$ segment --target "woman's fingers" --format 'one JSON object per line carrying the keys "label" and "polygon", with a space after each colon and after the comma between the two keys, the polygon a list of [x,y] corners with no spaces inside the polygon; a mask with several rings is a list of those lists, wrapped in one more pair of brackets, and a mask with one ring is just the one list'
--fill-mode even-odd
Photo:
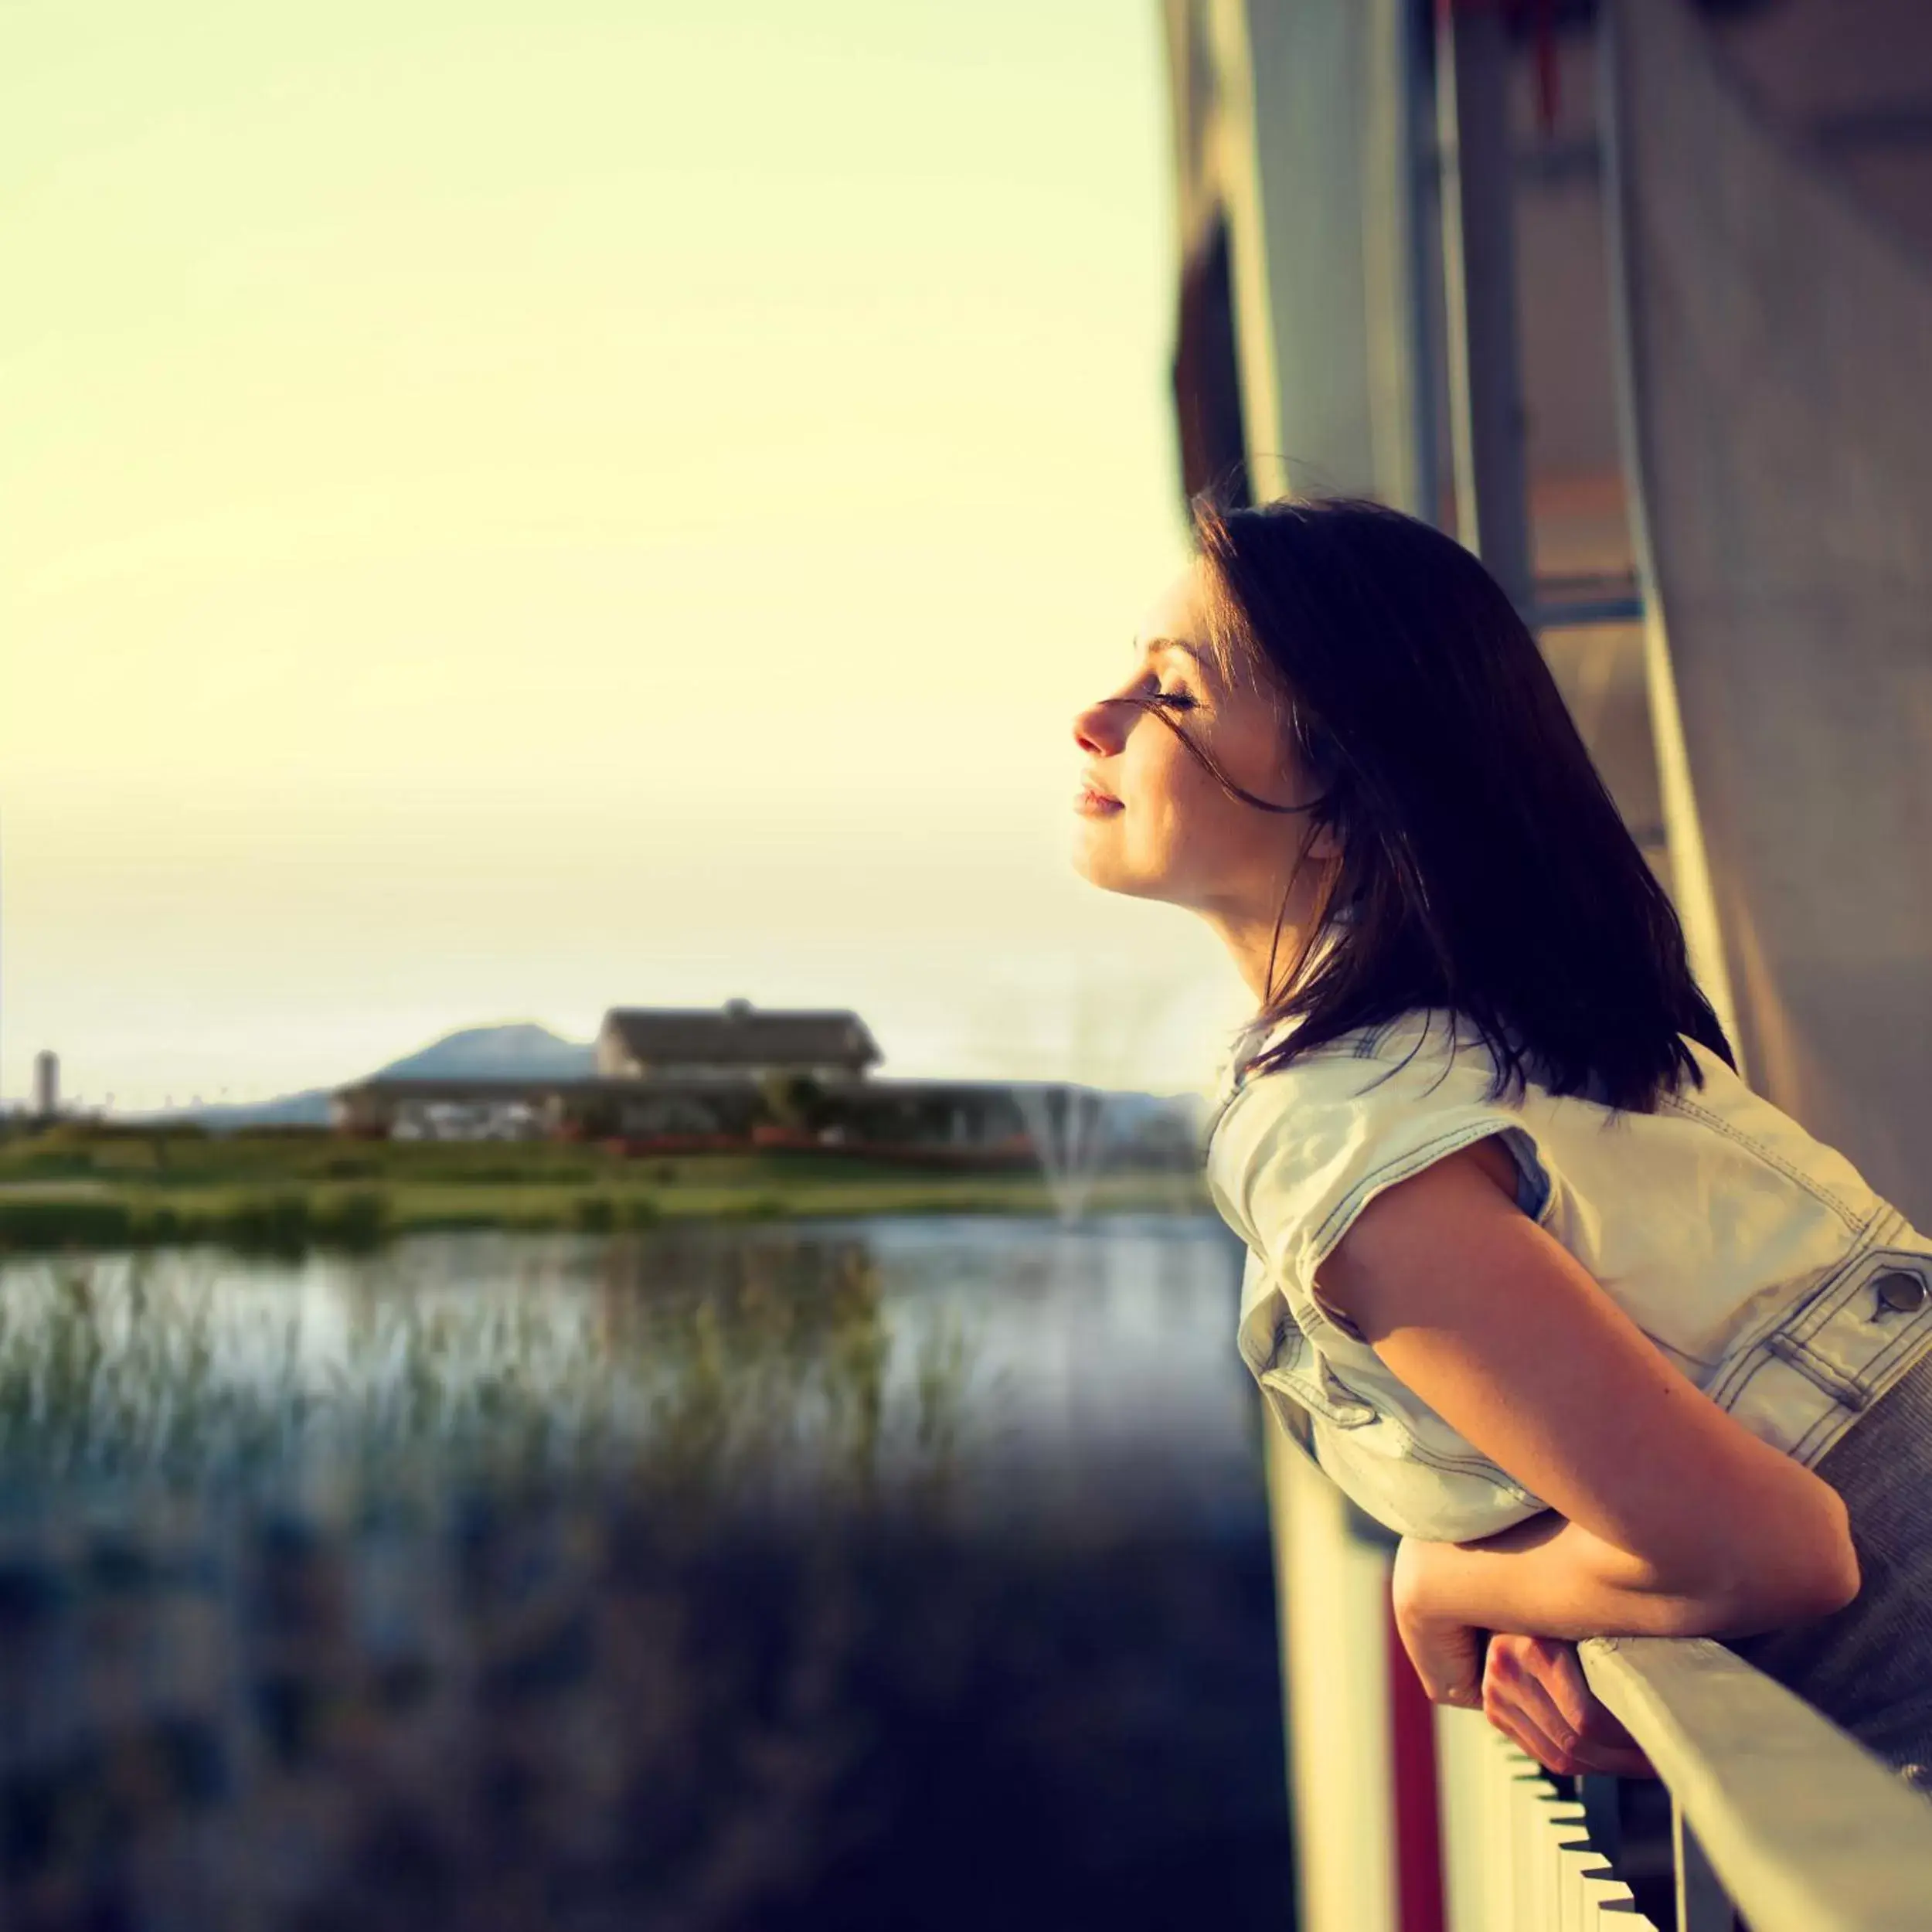
{"label": "woman's fingers", "polygon": [[1484,1672],[1483,1708],[1489,1720],[1548,1769],[1569,1776],[1587,1771],[1629,1777],[1655,1777],[1655,1770],[1627,1731],[1588,1689],[1573,1645],[1553,1640],[1499,1634],[1491,1638]]}
{"label": "woman's fingers", "polygon": [[1523,1672],[1507,1649],[1485,1668],[1483,1705],[1485,1716],[1547,1769],[1568,1773],[1573,1769],[1577,1733],[1533,1676]]}
{"label": "woman's fingers", "polygon": [[1555,1640],[1522,1639],[1536,1648],[1529,1662],[1531,1674],[1561,1715],[1580,1737],[1589,1744],[1634,1750],[1638,1748],[1628,1731],[1590,1689],[1574,1644]]}
{"label": "woman's fingers", "polygon": [[1594,1743],[1578,1734],[1538,1685],[1528,1682],[1515,1688],[1513,1693],[1485,1698],[1485,1714],[1547,1770],[1567,1776],[1591,1771],[1630,1777],[1655,1775],[1643,1754],[1636,1747]]}

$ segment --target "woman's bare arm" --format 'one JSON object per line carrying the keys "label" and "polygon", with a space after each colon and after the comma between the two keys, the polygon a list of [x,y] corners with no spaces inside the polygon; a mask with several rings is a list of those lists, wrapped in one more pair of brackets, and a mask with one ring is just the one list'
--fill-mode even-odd
{"label": "woman's bare arm", "polygon": [[1345,1312],[1397,1377],[1486,1455],[1559,1513],[1480,1543],[1423,1546],[1406,1557],[1401,1577],[1415,1616],[1485,1630],[1565,1638],[1597,1634],[1737,1634],[1827,1614],[1855,1595],[1859,1574],[1842,1501],[1827,1484],[1745,1430],[1677,1371],[1559,1242],[1518,1209],[1495,1167],[1503,1150],[1484,1145],[1437,1163],[1372,1201],[1318,1273],[1322,1300]]}

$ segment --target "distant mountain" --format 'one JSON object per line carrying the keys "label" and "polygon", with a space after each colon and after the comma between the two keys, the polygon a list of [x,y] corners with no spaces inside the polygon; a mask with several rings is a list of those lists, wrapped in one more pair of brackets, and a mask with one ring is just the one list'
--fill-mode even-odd
{"label": "distant mountain", "polygon": [[[515,1022],[461,1029],[378,1070],[370,1078],[423,1078],[444,1080],[520,1078],[542,1080],[583,1077],[595,1072],[593,1045],[570,1041],[535,1023]],[[330,1088],[304,1090],[265,1101],[181,1110],[160,1117],[196,1121],[216,1132],[259,1125],[326,1125],[328,1121]]]}
{"label": "distant mountain", "polygon": [[524,1078],[542,1080],[588,1077],[594,1072],[595,1053],[593,1045],[570,1041],[538,1025],[525,1022],[465,1029],[445,1036],[433,1044],[380,1069],[375,1078],[472,1079]]}
{"label": "distant mountain", "polygon": [[327,1125],[329,1117],[329,1089],[305,1090],[263,1102],[212,1105],[147,1116],[155,1120],[196,1122],[217,1132],[260,1125]]}

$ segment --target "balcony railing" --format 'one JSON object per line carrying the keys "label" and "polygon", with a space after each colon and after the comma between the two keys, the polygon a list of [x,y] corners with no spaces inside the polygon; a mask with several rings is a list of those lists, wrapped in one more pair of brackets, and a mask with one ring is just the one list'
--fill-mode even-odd
{"label": "balcony railing", "polygon": [[1713,1640],[1598,1638],[1580,1647],[1588,1682],[1643,1747],[1662,1781],[1554,1780],[1473,1712],[1426,1708],[1386,1614],[1389,1547],[1270,1423],[1268,1457],[1281,1601],[1291,1788],[1296,1815],[1301,1932],[1923,1932],[1932,1925],[1932,1802],[1808,1705]]}
{"label": "balcony railing", "polygon": [[1583,1804],[1565,1798],[1541,1768],[1475,1712],[1443,1711],[1437,1723],[1446,1910],[1437,1920],[1451,1932],[1633,1932],[1647,1924],[1628,1883],[1619,1877],[1590,1836]]}

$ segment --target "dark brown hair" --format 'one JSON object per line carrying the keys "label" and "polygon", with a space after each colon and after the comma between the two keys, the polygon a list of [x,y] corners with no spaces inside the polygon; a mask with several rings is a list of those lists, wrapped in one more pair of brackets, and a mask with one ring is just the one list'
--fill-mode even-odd
{"label": "dark brown hair", "polygon": [[1333,830],[1342,856],[1314,930],[1263,1003],[1257,1032],[1296,1023],[1243,1070],[1267,1072],[1347,1034],[1423,1009],[1447,1011],[1471,1025],[1495,1060],[1498,1094],[1532,1079],[1551,1090],[1641,1111],[1700,1075],[1684,1036],[1733,1060],[1723,1029],[1690,973],[1680,923],[1597,775],[1533,638],[1500,588],[1472,554],[1430,526],[1370,502],[1289,500],[1247,509],[1196,505],[1198,549],[1225,607],[1230,648],[1285,692],[1287,733],[1313,794],[1299,822]]}

